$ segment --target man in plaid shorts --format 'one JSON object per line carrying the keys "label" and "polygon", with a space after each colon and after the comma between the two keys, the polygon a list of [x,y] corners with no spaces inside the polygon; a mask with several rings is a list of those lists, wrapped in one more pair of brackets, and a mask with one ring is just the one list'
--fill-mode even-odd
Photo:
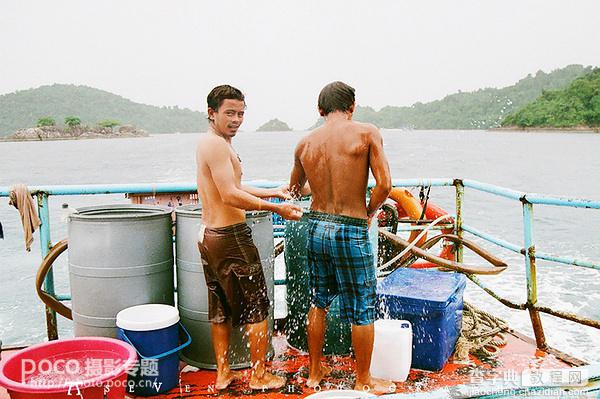
{"label": "man in plaid shorts", "polygon": [[[351,121],[355,105],[354,89],[343,82],[333,82],[322,89],[318,101],[318,109],[325,122],[300,141],[295,150],[295,161],[289,185],[292,195],[296,197],[306,193],[304,187],[307,180],[312,194],[312,201],[309,222],[308,260],[312,304],[307,323],[310,364],[307,386],[315,388],[332,369],[321,362],[325,329],[326,311],[333,300],[339,295],[341,317],[352,324],[352,340],[356,361],[356,380],[355,389],[366,390],[376,393],[386,393],[395,388],[391,382],[371,377],[369,370],[373,348],[376,293],[376,277],[373,251],[368,235],[368,227],[375,213],[387,197],[391,189],[391,178],[388,163],[384,154],[382,136],[374,125]],[[367,205],[365,200],[369,170],[377,181]]]}

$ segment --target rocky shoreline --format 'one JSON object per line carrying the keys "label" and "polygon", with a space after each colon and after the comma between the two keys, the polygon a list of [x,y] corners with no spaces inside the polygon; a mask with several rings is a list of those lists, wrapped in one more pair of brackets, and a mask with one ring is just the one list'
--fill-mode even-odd
{"label": "rocky shoreline", "polygon": [[531,127],[509,126],[504,126],[500,127],[494,127],[487,130],[494,131],[513,131],[536,132],[569,132],[592,133],[600,133],[600,127],[578,126],[565,128],[551,127]]}
{"label": "rocky shoreline", "polygon": [[117,129],[113,129],[105,127],[99,127],[77,126],[70,128],[62,128],[51,126],[40,127],[20,129],[14,133],[5,137],[0,137],[0,141],[43,141],[66,140],[88,139],[107,138],[119,138],[148,137],[149,135],[145,130],[129,125],[123,125]]}

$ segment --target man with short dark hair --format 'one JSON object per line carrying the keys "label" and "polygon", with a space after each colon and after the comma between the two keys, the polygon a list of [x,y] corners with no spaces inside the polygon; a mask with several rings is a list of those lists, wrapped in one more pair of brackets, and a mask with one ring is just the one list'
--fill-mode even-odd
{"label": "man with short dark hair", "polygon": [[269,197],[290,198],[283,189],[260,189],[241,185],[241,161],[230,144],[243,121],[245,109],[245,98],[241,91],[229,85],[223,85],[214,88],[207,97],[209,130],[199,141],[196,154],[198,194],[202,204],[202,216],[203,226],[199,236],[199,245],[208,291],[208,303],[213,345],[217,364],[217,375],[215,387],[220,390],[225,388],[240,375],[230,370],[228,358],[229,342],[232,327],[245,325],[248,337],[252,364],[252,372],[249,385],[253,389],[275,389],[285,385],[285,379],[266,371],[265,360],[269,338],[267,320],[270,304],[259,254],[252,240],[251,230],[246,223],[245,210],[263,210],[275,212],[287,219],[298,220],[302,214],[299,206],[287,203],[274,203],[260,199]]}
{"label": "man with short dark hair", "polygon": [[[356,378],[355,389],[383,393],[396,389],[392,382],[373,378],[369,372],[373,347],[376,292],[376,274],[373,251],[368,234],[368,228],[375,213],[387,197],[391,189],[390,171],[383,149],[382,135],[374,125],[351,121],[355,106],[355,94],[353,88],[342,82],[333,82],[322,89],[318,101],[318,109],[325,122],[300,141],[295,150],[295,160],[289,185],[292,195],[296,197],[306,193],[304,187],[307,180],[313,197],[308,222],[308,263],[312,303],[307,322],[310,363],[308,386],[315,388],[332,369],[321,363],[322,349],[324,341],[326,312],[334,298],[340,296],[340,317],[352,324],[352,340],[356,361]],[[367,206],[365,198],[370,169],[376,181]]]}

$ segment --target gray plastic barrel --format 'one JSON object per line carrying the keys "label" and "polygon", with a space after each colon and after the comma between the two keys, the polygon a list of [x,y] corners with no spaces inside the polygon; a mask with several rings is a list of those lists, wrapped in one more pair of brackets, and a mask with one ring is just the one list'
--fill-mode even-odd
{"label": "gray plastic barrel", "polygon": [[173,247],[171,209],[157,206],[123,204],[80,208],[69,217],[69,248],[68,253],[74,327],[74,336],[94,336],[117,337],[116,316],[118,312],[132,306],[153,303],[174,305]]}
{"label": "gray plastic barrel", "polygon": [[[208,292],[198,247],[198,234],[201,224],[201,205],[186,205],[176,209],[176,256],[178,305],[181,321],[192,337],[192,343],[180,353],[181,358],[187,363],[200,368],[217,369],[211,336],[211,324],[208,320]],[[269,343],[272,336],[274,321],[274,267],[273,252],[274,248],[272,215],[268,212],[248,212],[246,216],[248,224],[252,231],[252,238],[258,249],[265,277],[268,295],[271,305],[268,318],[269,334]],[[229,362],[231,368],[237,369],[251,366],[250,355],[244,331],[239,328],[233,328],[230,340]],[[270,344],[268,357],[273,357],[273,350]]]}

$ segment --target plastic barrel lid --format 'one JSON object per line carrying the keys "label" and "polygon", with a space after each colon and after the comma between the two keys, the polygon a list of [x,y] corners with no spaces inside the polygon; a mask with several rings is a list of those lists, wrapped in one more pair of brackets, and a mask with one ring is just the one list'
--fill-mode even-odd
{"label": "plastic barrel lid", "polygon": [[146,304],[127,308],[119,312],[116,317],[116,323],[118,328],[131,331],[147,331],[156,330],[169,327],[180,321],[178,310],[173,306],[161,304]]}

